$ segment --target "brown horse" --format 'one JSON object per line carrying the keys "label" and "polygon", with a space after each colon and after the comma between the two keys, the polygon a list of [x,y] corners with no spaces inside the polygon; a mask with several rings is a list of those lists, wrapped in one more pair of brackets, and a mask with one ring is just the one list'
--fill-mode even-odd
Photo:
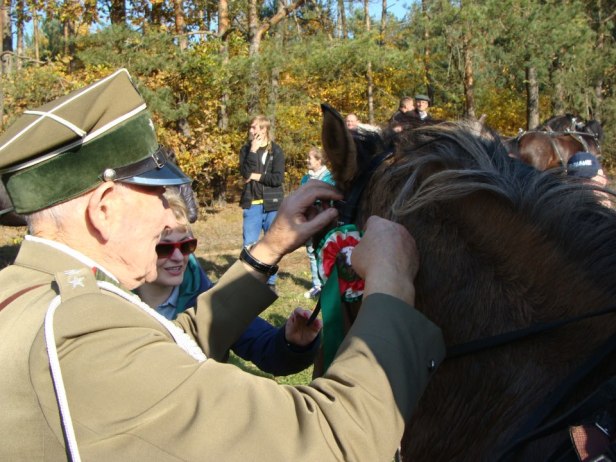
{"label": "brown horse", "polygon": [[[379,215],[405,225],[416,240],[422,263],[415,281],[417,308],[441,327],[448,347],[546,322],[567,318],[616,304],[616,284],[612,273],[616,267],[616,213],[598,204],[589,186],[573,183],[568,179],[537,171],[509,157],[498,136],[466,122],[426,126],[411,132],[390,157],[385,158],[366,183],[356,210],[352,204],[346,204],[360,228],[371,214]],[[401,452],[404,461],[494,461],[555,386],[563,381],[593,350],[616,331],[616,315],[611,314],[444,361],[434,376],[405,431]],[[346,128],[341,115],[324,106],[323,145],[338,184],[348,198],[356,195],[367,168],[373,168],[378,140],[355,138]],[[616,361],[603,361],[568,398],[574,402],[616,371]],[[555,437],[528,444],[518,460],[543,462],[561,440]],[[351,323],[358,307],[347,305],[345,314]]]}
{"label": "brown horse", "polygon": [[599,158],[601,154],[600,144],[603,137],[603,131],[600,123],[595,120],[585,121],[571,113],[552,117],[542,124],[537,130],[522,132],[513,138],[509,138],[505,143],[510,156],[517,158],[541,171],[559,167],[566,169],[568,160],[577,152],[583,151],[590,152]]}
{"label": "brown horse", "polygon": [[517,158],[541,171],[560,167],[566,169],[568,160],[577,152],[583,151],[590,152],[599,158],[601,154],[599,140],[594,134],[578,131],[529,131],[522,133],[515,138],[511,139],[509,143],[509,154],[513,157]]}

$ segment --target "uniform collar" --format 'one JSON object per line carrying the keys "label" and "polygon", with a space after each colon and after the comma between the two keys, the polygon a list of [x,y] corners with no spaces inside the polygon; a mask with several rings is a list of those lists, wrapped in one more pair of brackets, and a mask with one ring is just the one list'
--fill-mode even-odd
{"label": "uniform collar", "polygon": [[[48,239],[30,235],[26,235],[24,239],[26,241],[50,247],[62,253],[67,255],[83,264],[85,266],[92,269],[95,273],[102,273],[105,279],[118,285],[119,281],[112,273],[90,258],[78,251],[62,243]],[[24,256],[20,250],[20,255],[18,255],[18,261],[29,260],[29,253],[26,251]],[[41,264],[35,264],[36,268]]]}

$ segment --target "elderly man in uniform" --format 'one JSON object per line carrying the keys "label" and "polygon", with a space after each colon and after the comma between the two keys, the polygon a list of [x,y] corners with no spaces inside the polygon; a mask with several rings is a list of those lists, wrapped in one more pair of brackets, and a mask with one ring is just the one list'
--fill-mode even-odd
{"label": "elderly man in uniform", "polygon": [[287,199],[269,232],[254,247],[242,250],[240,258],[211,290],[200,296],[196,308],[181,314],[174,323],[163,318],[130,293],[130,289],[156,278],[156,246],[160,233],[173,222],[163,196],[164,186],[181,184],[189,180],[168,162],[158,145],[147,108],[124,69],[107,78],[38,109],[26,112],[0,139],[0,166],[2,177],[16,211],[27,215],[31,234],[26,237],[14,264],[0,271],[0,395],[2,399],[0,460],[106,460],[157,461],[172,460],[363,461],[386,460],[394,453],[406,422],[444,351],[440,330],[413,308],[415,290],[407,275],[417,272],[418,261],[413,240],[401,226],[376,217],[369,218],[365,236],[353,254],[353,268],[366,279],[364,302],[358,317],[327,373],[307,386],[289,387],[252,375],[224,362],[229,347],[254,317],[277,298],[266,286],[267,277],[275,272],[280,259],[337,216],[334,208],[317,213],[312,205],[317,200],[338,200],[341,195],[328,185],[312,182]]}

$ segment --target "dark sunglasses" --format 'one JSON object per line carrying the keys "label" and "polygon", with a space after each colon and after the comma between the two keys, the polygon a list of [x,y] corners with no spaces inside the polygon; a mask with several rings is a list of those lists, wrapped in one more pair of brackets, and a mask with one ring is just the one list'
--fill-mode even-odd
{"label": "dark sunglasses", "polygon": [[190,238],[185,240],[177,242],[161,243],[157,244],[155,249],[157,254],[158,258],[168,258],[174,253],[175,249],[179,249],[181,253],[185,256],[191,254],[196,250],[197,244],[197,238]]}

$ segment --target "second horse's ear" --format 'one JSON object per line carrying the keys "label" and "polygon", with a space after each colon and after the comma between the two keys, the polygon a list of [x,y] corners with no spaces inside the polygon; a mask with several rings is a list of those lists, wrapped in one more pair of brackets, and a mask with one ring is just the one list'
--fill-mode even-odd
{"label": "second horse's ear", "polygon": [[322,134],[322,143],[323,149],[331,167],[331,171],[337,186],[342,192],[346,192],[349,188],[357,172],[357,153],[355,143],[350,132],[346,127],[345,121],[337,111],[326,104],[322,104],[321,107],[323,115]]}

